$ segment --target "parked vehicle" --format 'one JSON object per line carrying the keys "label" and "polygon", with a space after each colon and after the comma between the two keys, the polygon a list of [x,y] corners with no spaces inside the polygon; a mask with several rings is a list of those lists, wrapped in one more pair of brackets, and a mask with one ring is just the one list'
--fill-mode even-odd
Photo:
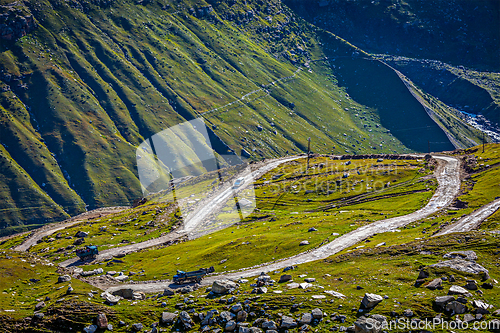
{"label": "parked vehicle", "polygon": [[82,260],[95,259],[98,254],[98,250],[97,246],[93,245],[87,245],[85,248],[81,249],[77,249],[75,252],[78,257]]}
{"label": "parked vehicle", "polygon": [[245,179],[243,178],[239,178],[234,182],[233,187],[233,189],[237,189],[239,187],[244,183]]}
{"label": "parked vehicle", "polygon": [[197,282],[197,283],[201,282],[201,281],[205,275],[211,273],[215,271],[213,266],[209,268],[202,268],[198,270],[189,272],[185,272],[180,270],[178,270],[176,275],[174,275],[173,280],[173,282],[177,284],[181,284],[189,282]]}

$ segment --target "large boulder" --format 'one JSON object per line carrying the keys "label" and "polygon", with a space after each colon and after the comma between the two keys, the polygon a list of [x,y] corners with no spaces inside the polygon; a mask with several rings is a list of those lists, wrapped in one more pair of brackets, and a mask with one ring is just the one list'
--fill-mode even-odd
{"label": "large boulder", "polygon": [[262,324],[262,328],[267,331],[268,330],[277,330],[277,326],[275,322],[273,321],[264,321]]}
{"label": "large boulder", "polygon": [[460,314],[465,314],[463,313],[467,312],[467,306],[459,302],[455,301],[452,301],[447,304],[446,305],[445,309],[450,312],[453,314],[451,315]]}
{"label": "large boulder", "polygon": [[281,283],[282,283],[292,280],[292,276],[287,274],[285,274],[281,276],[278,282]]}
{"label": "large boulder", "polygon": [[296,327],[297,327],[297,322],[292,318],[287,316],[283,316],[281,322],[280,328],[285,330],[292,329]]}
{"label": "large boulder", "polygon": [[312,321],[313,317],[311,313],[304,313],[299,321],[299,325],[309,325]]}
{"label": "large boulder", "polygon": [[194,323],[190,316],[186,311],[182,311],[179,316],[179,320],[182,324],[186,330],[190,330],[194,324]]}
{"label": "large boulder", "polygon": [[160,323],[164,325],[173,325],[178,315],[174,313],[168,312],[163,312],[160,319]]}
{"label": "large boulder", "polygon": [[363,300],[361,301],[361,305],[366,309],[375,307],[378,304],[383,301],[383,297],[379,295],[369,293],[365,293]]}
{"label": "large boulder", "polygon": [[246,311],[242,310],[237,313],[237,321],[240,322],[245,322],[248,316],[248,313]]}
{"label": "large boulder", "polygon": [[382,332],[382,328],[387,324],[386,317],[379,315],[374,315],[369,318],[362,316],[357,319],[354,323],[354,332],[359,333],[377,333]]}
{"label": "large boulder", "polygon": [[323,313],[321,309],[317,308],[316,308],[312,310],[311,313],[314,319],[322,319],[323,317]]}
{"label": "large boulder", "polygon": [[71,281],[71,276],[67,275],[63,275],[58,277],[58,283],[63,283]]}
{"label": "large boulder", "polygon": [[120,289],[112,292],[112,295],[117,296],[119,296],[125,299],[134,300],[144,300],[145,298],[145,294],[141,292],[135,292],[133,289],[129,288],[123,288],[125,289]]}
{"label": "large boulder", "polygon": [[424,286],[427,288],[431,290],[433,290],[440,289],[442,284],[442,280],[441,278],[437,278],[433,280],[426,285]]}
{"label": "large boulder", "polygon": [[473,260],[477,260],[478,257],[477,256],[475,252],[471,250],[467,251],[456,251],[445,254],[443,257],[447,259],[458,259]]}
{"label": "large boulder", "polygon": [[444,267],[460,271],[466,273],[473,274],[481,276],[484,281],[490,279],[488,270],[482,266],[474,262],[466,260],[460,259],[453,259],[446,261],[442,262],[431,265],[428,267],[442,268]]}
{"label": "large boulder", "polygon": [[225,294],[231,291],[232,290],[237,288],[237,284],[235,282],[228,280],[217,280],[213,282],[211,291],[216,294]]}
{"label": "large boulder", "polygon": [[454,285],[452,285],[449,290],[448,295],[460,295],[471,296],[471,295],[468,291],[468,290],[462,287]]}
{"label": "large boulder", "polygon": [[455,297],[450,295],[446,296],[440,296],[436,297],[435,302],[436,306],[437,306],[442,309],[444,309],[445,305],[450,302],[453,301],[455,301]]}
{"label": "large boulder", "polygon": [[473,305],[476,309],[476,313],[483,314],[488,314],[490,313],[489,309],[493,307],[483,301],[479,300],[475,300],[473,301]]}
{"label": "large boulder", "polygon": [[104,291],[106,292],[101,293],[101,297],[106,300],[105,301],[105,302],[110,305],[114,305],[118,303],[120,299],[123,299],[119,296],[116,296],[109,293],[110,292]]}
{"label": "large boulder", "polygon": [[88,235],[88,233],[83,231],[78,231],[75,235],[75,237],[82,238],[87,237]]}
{"label": "large boulder", "polygon": [[235,330],[236,328],[236,322],[231,320],[227,322],[225,326],[225,331],[231,332]]}

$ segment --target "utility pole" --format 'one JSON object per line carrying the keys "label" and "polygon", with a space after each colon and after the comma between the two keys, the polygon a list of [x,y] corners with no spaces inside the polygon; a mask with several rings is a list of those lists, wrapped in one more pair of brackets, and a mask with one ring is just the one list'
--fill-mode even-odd
{"label": "utility pole", "polygon": [[483,154],[485,151],[485,134],[486,133],[482,132],[483,149],[482,150]]}
{"label": "utility pole", "polygon": [[307,159],[307,163],[306,172],[307,172],[309,167],[310,151],[310,145],[311,139],[312,138],[308,137],[308,144]]}

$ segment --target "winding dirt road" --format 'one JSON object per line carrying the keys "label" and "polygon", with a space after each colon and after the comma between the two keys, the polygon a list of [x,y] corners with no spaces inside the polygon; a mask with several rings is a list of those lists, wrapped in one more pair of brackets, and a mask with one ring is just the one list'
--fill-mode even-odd
{"label": "winding dirt road", "polygon": [[[234,193],[231,184],[227,184],[214,195],[200,203],[197,209],[190,213],[187,217],[183,228],[172,233],[146,241],[121,247],[113,248],[101,251],[97,257],[97,261],[110,259],[115,256],[126,254],[147,248],[160,245],[186,236],[191,239],[196,237],[196,230],[207,217],[212,214],[230,199]],[[245,180],[238,189],[239,192],[246,187],[253,184],[253,180],[258,178],[269,171],[284,163],[301,158],[297,156],[289,157],[272,160],[256,170],[241,177]],[[79,264],[79,258],[71,258],[58,264],[60,267],[67,267]]]}
{"label": "winding dirt road", "polygon": [[47,236],[83,221],[83,219],[87,219],[97,217],[105,216],[113,213],[117,213],[130,208],[131,207],[125,206],[118,206],[114,207],[108,207],[96,209],[91,211],[80,214],[62,222],[58,223],[54,223],[48,224],[38,229],[33,230],[30,236],[24,240],[21,244],[15,247],[14,250],[19,251],[26,251],[32,246],[36,244],[38,240],[42,239],[43,237]]}
{"label": "winding dirt road", "polygon": [[[460,166],[458,160],[452,157],[436,155],[434,157],[439,163],[435,173],[437,179],[439,184],[436,191],[426,206],[417,211],[407,215],[381,220],[359,228],[344,235],[339,237],[333,241],[310,252],[302,253],[292,257],[266,265],[262,265],[257,268],[243,269],[233,273],[209,276],[202,281],[202,285],[209,285],[218,279],[223,279],[237,280],[241,278],[247,278],[258,275],[262,272],[268,272],[282,269],[286,267],[324,259],[354,245],[363,240],[376,234],[390,231],[404,226],[408,224],[426,217],[449,205],[459,193],[460,185]],[[112,292],[118,289],[127,288],[148,293],[160,292],[173,286],[170,282],[149,282],[151,283],[124,284],[108,288],[107,291]]]}
{"label": "winding dirt road", "polygon": [[440,236],[451,233],[458,232],[465,232],[470,231],[477,228],[484,220],[495,213],[500,207],[500,198],[481,207],[470,214],[461,218],[459,221],[446,227],[441,231],[434,236]]}

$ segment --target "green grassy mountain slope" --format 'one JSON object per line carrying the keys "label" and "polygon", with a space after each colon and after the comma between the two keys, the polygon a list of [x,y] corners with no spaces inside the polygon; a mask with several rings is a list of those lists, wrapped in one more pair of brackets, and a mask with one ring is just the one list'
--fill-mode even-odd
{"label": "green grassy mountain slope", "polygon": [[[50,222],[81,212],[86,208],[128,204],[142,194],[136,168],[135,151],[139,144],[159,131],[191,119],[202,117],[208,126],[214,149],[220,154],[241,154],[244,149],[254,159],[304,152],[310,136],[313,152],[336,153],[399,152],[426,151],[427,141],[444,142],[438,149],[453,149],[453,144],[428,117],[412,95],[398,96],[405,85],[392,74],[378,79],[387,87],[383,105],[374,105],[363,97],[370,87],[349,96],[358,78],[331,66],[333,58],[370,57],[366,53],[342,39],[303,20],[279,1],[136,1],[28,1],[23,4],[4,0],[0,3],[8,28],[14,31],[0,40],[0,139],[3,168],[0,180],[0,222],[1,233],[10,233],[27,223],[36,224]],[[433,130],[416,137],[395,131],[390,112],[398,112],[401,121],[419,119]],[[400,102],[398,110],[390,108],[395,98]],[[471,131],[467,136],[478,137],[478,133]],[[355,113],[362,114],[367,119],[360,119]],[[18,24],[23,20],[34,24]]]}

